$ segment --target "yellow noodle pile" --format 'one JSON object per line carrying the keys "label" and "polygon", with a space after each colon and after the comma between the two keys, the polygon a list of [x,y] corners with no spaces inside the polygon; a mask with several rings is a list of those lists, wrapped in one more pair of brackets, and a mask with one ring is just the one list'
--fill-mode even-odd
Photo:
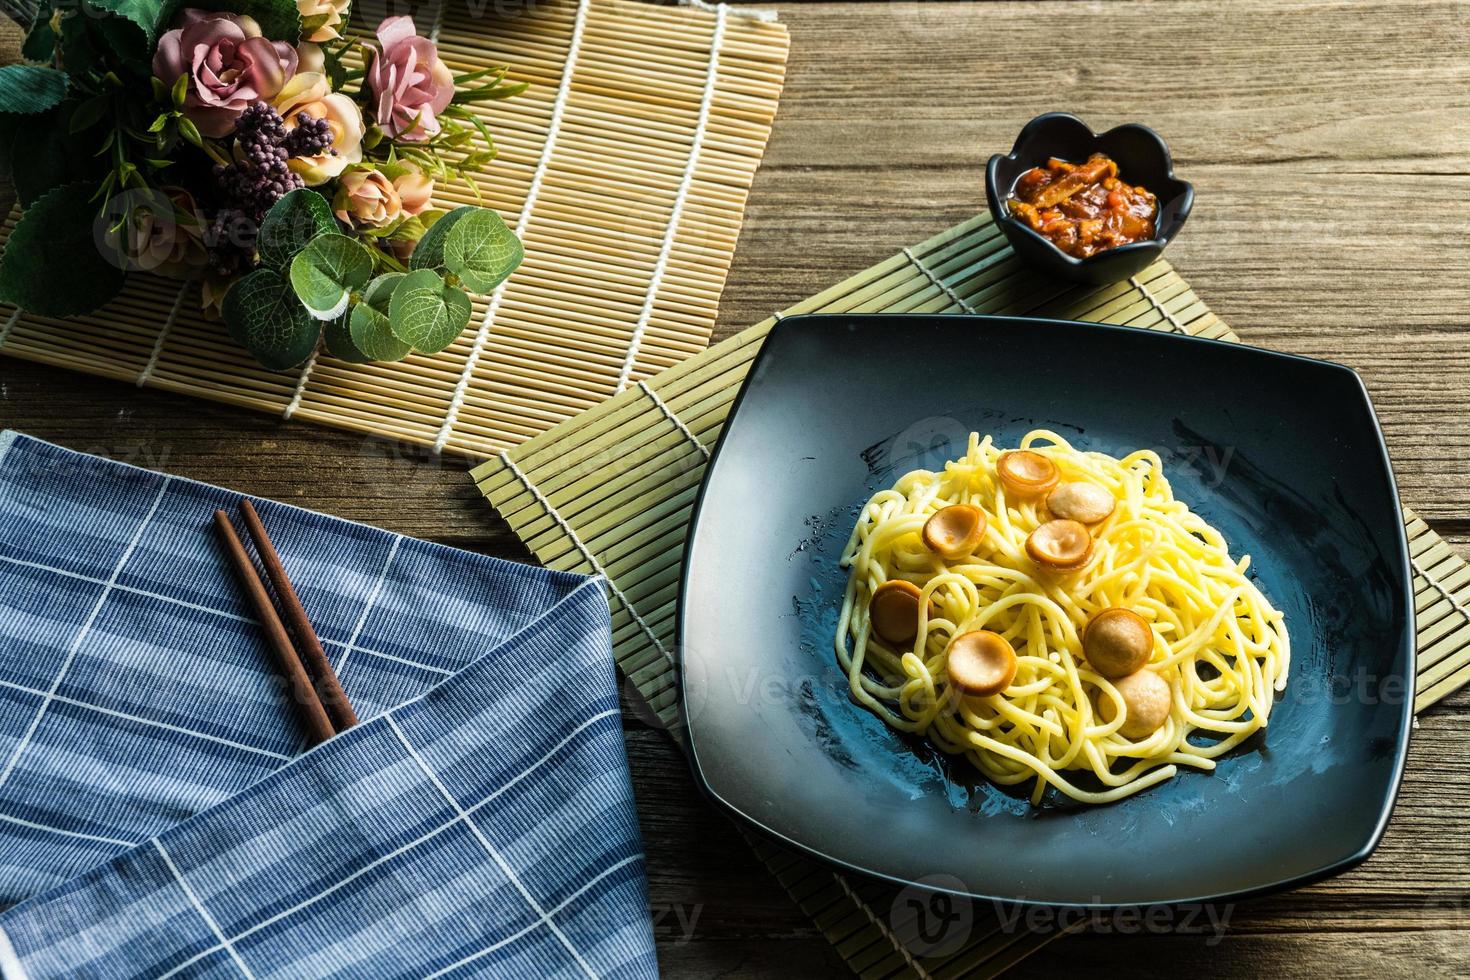
{"label": "yellow noodle pile", "polygon": [[[1173,496],[1157,453],[1141,450],[1122,459],[1074,449],[1056,433],[1036,429],[1019,446],[1047,456],[1059,467],[1062,481],[1085,480],[1110,490],[1118,503],[1112,514],[1092,529],[1096,551],[1086,567],[1071,573],[1042,570],[1026,555],[1025,538],[1047,518],[1042,501],[1008,500],[995,468],[1002,451],[972,432],[966,456],[946,464],[942,473],[912,470],[866,503],[842,556],[851,571],[834,646],[855,698],[896,729],[925,735],[946,753],[962,754],[998,785],[1033,783],[1030,799],[1039,803],[1047,784],[1085,804],[1112,802],[1174,777],[1180,764],[1210,771],[1216,758],[1266,726],[1275,693],[1285,687],[1290,654],[1283,618],[1246,576],[1249,559],[1232,560],[1222,535]],[[1173,701],[1168,720],[1152,734],[1135,742],[1119,734],[1127,709],[1111,681],[1090,669],[1082,654],[1081,633],[1092,614],[1112,606],[1129,607],[1149,621],[1156,639],[1148,667],[1170,684]],[[950,638],[979,628],[1001,633],[1015,648],[1019,666],[1012,684],[998,696],[970,698],[951,689],[945,671]],[[870,632],[868,605],[875,588],[895,577],[917,584],[938,610],[932,618],[921,600],[918,635],[910,649],[896,649]],[[989,521],[984,539],[971,557],[947,562],[926,548],[919,535],[927,518],[942,507],[961,503],[981,508]],[[1066,774],[1079,770],[1092,774],[1101,789],[1081,787]],[[1096,707],[1106,697],[1118,708],[1112,722],[1103,724]],[[1190,742],[1194,732],[1216,733]]]}

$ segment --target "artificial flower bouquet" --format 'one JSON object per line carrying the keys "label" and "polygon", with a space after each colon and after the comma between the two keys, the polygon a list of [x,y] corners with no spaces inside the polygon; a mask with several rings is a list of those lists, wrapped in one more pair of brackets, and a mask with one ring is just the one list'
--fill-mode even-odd
{"label": "artificial flower bouquet", "polygon": [[365,42],[343,37],[349,0],[225,0],[222,9],[181,8],[170,0],[46,0],[22,47],[28,62],[0,68],[0,163],[9,171],[23,210],[0,260],[0,299],[42,316],[73,316],[97,309],[119,294],[130,271],[145,270],[199,282],[205,307],[216,307],[231,335],[269,369],[284,369],[305,361],[323,341],[331,354],[353,362],[403,359],[412,349],[431,354],[450,345],[472,315],[468,290],[486,294],[522,261],[521,243],[494,211],[482,207],[434,208],[435,183],[464,179],[494,158],[493,140],[470,103],[504,98],[523,90],[498,67],[454,76],[408,16],[389,16]]}

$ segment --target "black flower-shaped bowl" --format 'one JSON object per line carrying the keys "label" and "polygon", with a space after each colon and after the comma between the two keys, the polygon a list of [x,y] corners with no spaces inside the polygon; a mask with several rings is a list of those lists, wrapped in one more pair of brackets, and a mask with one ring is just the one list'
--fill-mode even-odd
{"label": "black flower-shaped bowl", "polygon": [[[1137,123],[1120,126],[1099,135],[1070,113],[1048,113],[1032,119],[1020,132],[1009,155],[992,155],[987,166],[986,191],[991,214],[1019,256],[1036,269],[1073,281],[1096,285],[1110,284],[1131,277],[1155,260],[1183,226],[1193,205],[1193,185],[1174,176],[1171,155],[1165,142],[1155,131]],[[1019,175],[1053,157],[1081,162],[1095,152],[1102,152],[1118,163],[1120,177],[1131,184],[1140,185],[1156,195],[1160,204],[1154,239],[1120,246],[1081,259],[1068,255],[1011,213],[1006,201]]]}

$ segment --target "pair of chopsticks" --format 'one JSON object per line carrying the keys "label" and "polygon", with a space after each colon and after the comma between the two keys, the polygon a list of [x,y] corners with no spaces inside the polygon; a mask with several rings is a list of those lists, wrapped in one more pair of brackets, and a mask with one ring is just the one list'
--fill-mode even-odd
{"label": "pair of chopsticks", "polygon": [[239,510],[290,627],[289,632],[225,510],[217,510],[214,516],[225,550],[255,611],[307,727],[311,745],[318,744],[358,723],[357,717],[329,661],[260,518],[250,501],[242,498]]}

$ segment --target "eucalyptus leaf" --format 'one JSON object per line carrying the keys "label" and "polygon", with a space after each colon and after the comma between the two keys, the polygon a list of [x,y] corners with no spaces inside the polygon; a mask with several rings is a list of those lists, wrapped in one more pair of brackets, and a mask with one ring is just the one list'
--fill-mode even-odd
{"label": "eucalyptus leaf", "polygon": [[121,264],[112,262],[101,244],[105,229],[96,227],[97,207],[93,199],[98,186],[92,182],[71,183],[50,190],[28,205],[10,235],[0,262],[0,300],[34,313],[49,316],[71,316],[90,312],[104,305],[121,291],[126,276]]}
{"label": "eucalyptus leaf", "polygon": [[476,292],[487,293],[494,289],[519,266],[524,256],[522,243],[494,210],[477,208],[448,228],[443,244],[443,261],[446,268],[459,277],[464,284]]}
{"label": "eucalyptus leaf", "polygon": [[290,282],[301,302],[312,315],[321,320],[330,320],[339,316],[347,309],[351,293],[366,284],[371,277],[374,263],[370,250],[355,238],[337,233],[316,236],[290,262]]}
{"label": "eucalyptus leaf", "polygon": [[292,260],[311,240],[320,235],[338,232],[338,226],[327,199],[312,189],[300,188],[283,195],[269,210],[262,221],[257,240],[257,247],[262,264],[287,275]]}
{"label": "eucalyptus leaf", "polygon": [[424,269],[410,272],[397,282],[391,295],[389,317],[391,331],[400,340],[425,353],[435,353],[449,346],[459,335],[468,323],[472,309],[469,298],[463,291],[444,283],[436,271]]}
{"label": "eucalyptus leaf", "polygon": [[389,318],[391,297],[398,282],[405,277],[404,273],[390,272],[375,278],[363,291],[359,301],[351,310],[350,331],[354,345],[374,360],[397,361],[406,356],[412,348],[393,334]]}
{"label": "eucalyptus leaf", "polygon": [[54,68],[29,64],[11,64],[0,68],[0,112],[23,114],[41,113],[56,107],[64,98],[68,89],[68,77],[66,73]]}
{"label": "eucalyptus leaf", "polygon": [[473,205],[466,205],[454,209],[444,214],[430,225],[423,237],[419,240],[410,257],[409,265],[412,270],[444,268],[443,246],[449,231],[454,225],[479,209]]}
{"label": "eucalyptus leaf", "polygon": [[221,307],[221,312],[231,336],[250,351],[263,366],[273,370],[284,370],[303,363],[316,347],[321,334],[321,324],[309,314],[293,292],[289,283],[273,270],[257,269],[237,281],[226,294]]}
{"label": "eucalyptus leaf", "polygon": [[350,313],[343,316],[331,321],[327,322],[323,330],[323,338],[327,351],[336,358],[351,363],[366,363],[374,359],[358,348],[354,342],[349,329]]}

